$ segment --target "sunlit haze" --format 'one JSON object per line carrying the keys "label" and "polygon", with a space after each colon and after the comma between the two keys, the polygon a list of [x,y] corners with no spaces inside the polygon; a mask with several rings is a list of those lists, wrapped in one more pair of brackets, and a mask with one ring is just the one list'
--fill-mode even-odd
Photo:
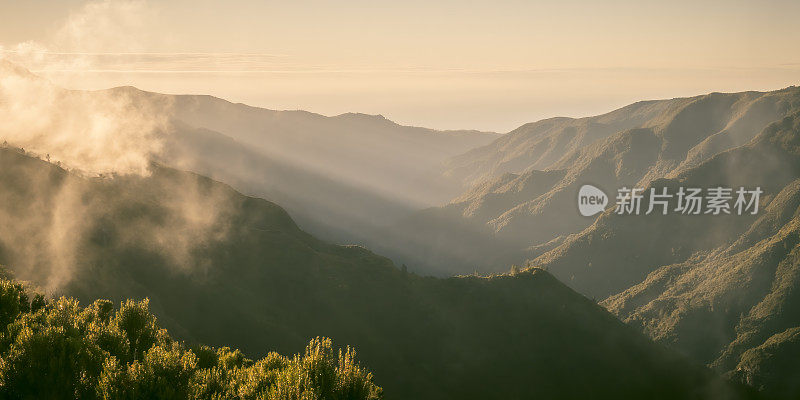
{"label": "sunlit haze", "polygon": [[351,112],[381,114],[399,123],[443,129],[476,129],[505,132],[522,124],[551,116],[585,116],[604,112],[641,99],[681,97],[717,91],[772,90],[800,83],[800,26],[796,22],[800,3],[792,1],[693,1],[651,2],[627,1],[600,2],[578,1],[444,1],[440,2],[406,1],[290,2],[228,1],[223,8],[213,1],[4,1],[0,7],[0,55],[20,64],[65,88],[95,89],[129,85],[156,92],[209,94],[269,109],[301,109],[329,115]]}

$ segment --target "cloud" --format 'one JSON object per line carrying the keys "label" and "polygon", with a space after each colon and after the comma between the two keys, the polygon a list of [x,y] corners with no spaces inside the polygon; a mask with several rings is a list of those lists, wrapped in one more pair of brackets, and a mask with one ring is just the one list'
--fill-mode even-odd
{"label": "cloud", "polygon": [[63,25],[47,43],[27,41],[0,51],[0,139],[60,162],[71,169],[79,169],[88,174],[146,174],[151,157],[161,149],[161,136],[167,129],[170,105],[166,99],[159,103],[145,102],[134,91],[96,92],[81,92],[64,90],[2,59],[9,60],[47,76],[47,72],[69,70],[78,73],[96,68],[98,59],[94,54],[112,49],[131,51],[141,51],[149,40],[147,25],[154,15],[152,7],[143,0],[102,0],[88,2],[67,18]]}
{"label": "cloud", "polygon": [[57,87],[46,80],[27,73],[10,63],[0,61],[0,139],[12,144],[62,163],[72,169],[77,169],[92,175],[109,174],[146,174],[152,157],[160,152],[163,135],[168,129],[169,102],[167,97],[159,103],[141,101],[136,91],[93,92],[69,91]]}
{"label": "cloud", "polygon": [[[99,91],[77,91],[64,89],[18,65],[45,71],[68,70],[87,72],[105,63],[122,62],[126,59],[162,60],[170,63],[176,56],[163,53],[146,53],[147,34],[141,34],[153,12],[144,1],[92,1],[67,19],[62,29],[47,43],[25,42],[0,51],[0,140],[73,171],[73,176],[55,181],[47,168],[26,168],[27,163],[10,160],[4,172],[11,182],[23,182],[22,186],[0,187],[0,254],[22,278],[34,280],[51,290],[62,288],[90,261],[84,253],[96,240],[95,236],[105,234],[103,222],[111,215],[120,226],[119,246],[143,246],[164,256],[170,265],[184,272],[195,272],[204,267],[196,263],[192,255],[198,246],[223,239],[227,233],[226,217],[232,210],[224,190],[208,190],[202,182],[189,176],[165,181],[152,174],[152,160],[159,159],[164,142],[171,133],[172,97],[149,94],[130,87]],[[134,213],[129,220],[120,221],[118,217],[130,211],[126,209],[141,200],[136,191],[131,199],[113,188],[127,188],[126,182],[166,185],[157,199],[161,220],[147,217],[146,213]],[[208,58],[214,55],[196,54],[189,58]],[[113,179],[84,179],[80,176],[100,177]]]}

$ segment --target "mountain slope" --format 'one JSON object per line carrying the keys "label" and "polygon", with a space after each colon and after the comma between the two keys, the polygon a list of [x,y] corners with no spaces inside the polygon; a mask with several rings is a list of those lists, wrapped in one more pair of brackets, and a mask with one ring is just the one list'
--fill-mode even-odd
{"label": "mountain slope", "polygon": [[392,224],[416,211],[442,202],[458,193],[459,185],[441,176],[443,161],[448,157],[489,142],[499,135],[473,131],[442,131],[398,125],[380,116],[351,114],[329,117],[302,111],[276,111],[236,104],[208,96],[158,94],[127,87],[96,91],[63,90],[13,64],[0,59],[0,137],[14,146],[29,149],[68,166],[96,173],[131,172],[142,173],[153,158],[164,165],[202,174],[228,183],[243,193],[269,199],[284,205],[303,228],[332,242],[386,247],[389,234],[413,237],[413,232],[392,231]]}
{"label": "mountain slope", "polygon": [[635,103],[603,115],[576,119],[563,117],[552,118],[526,124],[516,129],[487,145],[473,149],[463,154],[453,157],[447,161],[448,175],[458,178],[470,185],[508,173],[519,173],[526,170],[544,170],[554,167],[566,154],[575,152],[592,143],[618,132],[642,126],[668,110],[672,106],[669,101],[644,101]]}
{"label": "mountain slope", "polygon": [[[699,251],[711,251],[723,245],[730,245],[753,224],[757,222],[757,216],[747,215],[681,215],[673,212],[666,216],[656,213],[649,215],[618,215],[609,210],[596,219],[594,224],[582,232],[571,236],[560,246],[533,260],[533,264],[543,266],[585,294],[601,298],[621,291],[640,281],[650,272],[658,266],[687,260]],[[680,186],[704,188],[718,186],[735,188],[759,186],[764,192],[761,206],[768,209],[773,198],[784,199],[776,196],[800,175],[800,155],[795,146],[798,135],[797,121],[799,113],[767,128],[749,144],[718,155],[700,166],[687,171],[672,179],[657,180],[650,184],[657,190],[665,186],[674,194]],[[673,210],[677,206],[674,196],[670,203]],[[641,203],[645,210],[648,205],[646,196]]]}
{"label": "mountain slope", "polygon": [[[465,163],[459,167],[484,180],[438,211],[444,217],[461,215],[463,220],[449,225],[427,226],[426,222],[436,210],[426,212],[429,216],[407,228],[431,233],[419,241],[436,243],[435,238],[442,236],[458,237],[461,224],[469,224],[473,231],[484,232],[485,242],[502,244],[486,248],[485,253],[493,253],[496,247],[508,255],[509,247],[516,247],[513,261],[520,263],[526,258],[534,258],[562,241],[568,235],[579,232],[592,224],[593,219],[580,216],[576,209],[577,192],[583,184],[591,184],[612,195],[620,187],[643,187],[656,179],[674,177],[721,152],[746,143],[771,123],[800,110],[800,88],[792,87],[772,92],[714,93],[698,97],[636,103],[604,115],[580,119],[557,118],[527,125],[496,140],[491,144],[468,152],[452,161]],[[473,259],[479,271],[502,271],[506,265],[491,263],[492,257]]]}
{"label": "mountain slope", "polygon": [[444,201],[457,193],[458,186],[440,177],[446,158],[487,143],[500,135],[476,131],[443,131],[399,125],[381,116],[352,113],[329,117],[304,111],[277,111],[237,104],[209,96],[183,95],[166,95],[141,91],[129,86],[107,90],[117,97],[135,97],[137,101],[170,105],[166,110],[172,118],[195,128],[203,128],[222,133],[274,160],[292,163],[310,171],[350,186],[373,190],[376,194],[414,205],[430,206]]}
{"label": "mountain slope", "polygon": [[[563,244],[532,261],[586,295],[602,298],[610,295],[602,304],[626,322],[640,329],[657,341],[680,351],[767,392],[791,398],[799,394],[792,383],[795,369],[774,366],[782,361],[772,356],[778,347],[794,353],[792,330],[800,325],[800,266],[797,255],[800,235],[800,112],[770,125],[748,144],[722,153],[671,178],[650,182],[656,190],[666,186],[674,194],[678,187],[762,187],[761,210],[758,215],[729,216],[693,215],[617,215],[608,210],[587,229],[566,239]],[[648,203],[646,197],[641,205],[646,209]]]}
{"label": "mountain slope", "polygon": [[[574,203],[579,185],[591,183],[610,192],[622,186],[645,186],[650,180],[676,175],[688,164],[687,160],[698,145],[702,146],[706,138],[716,135],[734,137],[733,132],[741,132],[740,125],[758,128],[744,131],[750,136],[738,135],[730,142],[744,144],[769,124],[800,108],[800,88],[791,88],[786,90],[764,93],[749,92],[730,94],[713,94],[695,98],[666,101],[669,106],[665,113],[657,115],[639,128],[620,131],[587,147],[567,153],[562,160],[553,165],[552,169],[566,169],[565,177],[551,188],[546,194],[518,204],[488,222],[500,235],[515,237],[525,235],[535,244],[563,234],[575,233],[591,222],[574,212]],[[768,112],[751,111],[754,109],[768,108]],[[517,179],[527,179],[528,175],[524,174]],[[769,103],[771,107],[763,107],[762,103]],[[698,162],[700,158],[692,158],[692,162]],[[720,146],[717,150],[726,150]]]}
{"label": "mountain slope", "polygon": [[162,152],[158,159],[160,163],[201,174],[226,183],[246,194],[268,199],[282,205],[303,229],[339,243],[374,245],[374,241],[383,227],[414,212],[416,208],[398,199],[382,196],[370,189],[349,185],[291,162],[269,157],[221,133],[203,128],[197,128],[175,121],[169,135],[165,137]]}
{"label": "mountain slope", "polygon": [[9,148],[0,150],[0,221],[6,229],[0,232],[0,262],[13,266],[18,276],[49,287],[51,292],[68,293],[88,302],[99,297],[118,299],[150,297],[152,309],[166,327],[180,337],[215,345],[236,345],[252,356],[272,351],[301,351],[308,337],[322,335],[358,347],[361,360],[372,369],[388,398],[527,398],[533,396],[556,398],[614,397],[681,398],[735,397],[738,390],[652,343],[589,300],[575,293],[541,270],[490,278],[465,277],[445,279],[423,278],[398,270],[387,260],[361,248],[329,245],[301,231],[280,207],[263,200],[242,196],[227,186],[196,175],[154,166],[149,177],[83,178]]}
{"label": "mountain slope", "polygon": [[[577,119],[564,117],[547,119],[521,126],[489,144],[472,150],[448,160],[448,174],[465,178],[467,183],[476,183],[482,180],[498,177],[506,173],[519,173],[528,170],[562,169],[567,167],[579,157],[582,149],[621,132],[639,128],[652,129],[663,134],[678,155],[687,147],[691,148],[685,166],[693,166],[722,151],[744,144],[768,124],[785,116],[796,104],[796,87],[770,92],[715,93],[707,95],[667,100],[640,101],[605,114]],[[669,155],[670,150],[666,147],[664,155]]]}
{"label": "mountain slope", "polygon": [[768,392],[772,396],[776,398],[796,398],[800,390],[798,383],[800,379],[800,372],[796,361],[800,355],[800,327],[796,327],[774,335],[757,347],[749,350],[742,354],[740,361],[731,375],[733,379]]}

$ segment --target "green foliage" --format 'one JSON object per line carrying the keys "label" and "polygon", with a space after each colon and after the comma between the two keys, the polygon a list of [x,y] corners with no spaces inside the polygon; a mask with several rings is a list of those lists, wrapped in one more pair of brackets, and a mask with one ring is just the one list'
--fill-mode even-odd
{"label": "green foliage", "polygon": [[795,399],[800,398],[800,365],[797,361],[800,357],[800,327],[794,327],[774,335],[757,347],[748,350],[742,355],[741,360],[737,366],[730,374],[733,380],[758,388],[773,398]]}
{"label": "green foliage", "polygon": [[297,355],[290,359],[273,352],[262,359],[254,363],[244,358],[239,351],[223,348],[214,353],[207,347],[198,348],[199,358],[204,360],[206,368],[199,371],[194,378],[194,388],[193,397],[200,399],[225,399],[230,398],[283,400],[306,399],[382,399],[382,389],[372,383],[372,374],[361,368],[355,358],[355,353],[351,348],[335,353],[331,339],[317,337],[310,342],[302,356]]}
{"label": "green foliage", "polygon": [[303,356],[296,355],[285,367],[286,373],[278,375],[275,384],[269,392],[269,398],[285,400],[294,399],[352,399],[356,398],[371,399],[381,398],[380,390],[373,385],[368,384],[372,378],[371,374],[361,369],[355,360],[355,352],[349,348],[344,353],[340,350],[337,358],[330,339],[316,338],[311,341],[307,347]]}
{"label": "green foliage", "polygon": [[126,356],[125,360],[129,361],[140,360],[146,351],[155,345],[156,343],[168,340],[167,335],[165,330],[160,330],[156,324],[156,317],[149,312],[149,300],[146,299],[138,303],[129,299],[123,304],[110,323],[114,327],[125,333],[126,338],[129,346],[129,351]]}
{"label": "green foliage", "polygon": [[119,364],[115,358],[111,358],[105,363],[102,376],[98,385],[98,392],[101,398],[119,400],[128,399],[132,400],[145,398],[160,399],[181,399],[192,398],[191,394],[194,388],[191,382],[197,368],[197,360],[192,352],[182,350],[178,345],[168,349],[157,345],[147,350],[142,360],[137,360],[127,366]]}
{"label": "green foliage", "polygon": [[0,282],[0,320],[4,324],[0,336],[0,398],[11,399],[256,399],[381,399],[383,391],[372,382],[372,375],[359,365],[351,348],[336,353],[331,339],[315,338],[310,342],[304,354],[288,358],[272,352],[257,362],[247,359],[242,352],[225,347],[217,349],[206,346],[187,349],[158,326],[155,316],[150,312],[148,300],[123,302],[117,311],[108,300],[99,300],[84,308],[75,300],[65,297],[47,302],[39,294],[31,301],[23,285],[2,278]]}
{"label": "green foliage", "polygon": [[98,330],[92,327],[93,314],[80,308],[74,299],[61,298],[33,312],[19,314],[18,318],[7,326],[2,335],[2,362],[0,362],[0,392],[7,398],[90,398],[94,390],[94,382],[100,374],[103,360],[107,354],[96,342]]}
{"label": "green foliage", "polygon": [[28,301],[28,297],[21,285],[4,279],[0,284],[0,327],[4,328],[21,314],[30,310],[30,304]]}

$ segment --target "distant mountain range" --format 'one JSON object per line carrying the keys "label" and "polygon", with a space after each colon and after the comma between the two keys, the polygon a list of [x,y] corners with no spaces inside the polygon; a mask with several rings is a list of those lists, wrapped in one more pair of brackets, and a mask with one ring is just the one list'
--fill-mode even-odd
{"label": "distant mountain range", "polygon": [[[350,113],[329,117],[304,111],[278,111],[232,103],[212,96],[188,95],[166,95],[141,91],[132,87],[120,87],[108,90],[113,95],[130,98],[135,102],[150,102],[161,105],[172,119],[194,128],[201,128],[221,133],[274,161],[289,164],[343,184],[415,206],[436,205],[450,198],[458,187],[450,186],[440,177],[445,159],[489,142],[501,135],[476,131],[437,131],[431,129],[398,125],[380,115]],[[250,173],[270,174],[269,170]]]}
{"label": "distant mountain range", "polygon": [[[526,125],[486,145],[451,159],[449,174],[474,183],[472,187],[443,207],[427,210],[401,225],[403,230],[423,232],[415,237],[418,248],[411,253],[425,256],[417,262],[434,264],[448,272],[469,271],[497,272],[507,269],[509,262],[522,263],[525,258],[531,259],[559,245],[571,234],[578,233],[592,224],[594,220],[579,215],[576,203],[578,188],[584,184],[593,184],[613,196],[620,187],[643,187],[653,180],[674,176],[698,166],[715,155],[748,142],[768,125],[800,110],[800,88],[793,87],[773,92],[716,93],[689,98],[640,102],[600,116],[579,119],[556,118]],[[443,265],[436,255],[447,250],[439,244],[445,237],[447,241],[471,243],[469,257],[459,264]]]}
{"label": "distant mountain range", "polygon": [[[41,102],[52,116],[53,125],[83,122],[81,118],[70,118],[62,115],[77,108],[76,113],[89,113],[93,104],[118,103],[110,110],[104,110],[100,118],[118,112],[117,108],[138,110],[137,117],[149,117],[160,122],[151,138],[153,158],[162,164],[196,172],[229,183],[242,192],[278,202],[284,206],[304,229],[336,243],[379,245],[384,234],[394,229],[395,223],[421,209],[443,203],[464,189],[460,183],[443,176],[445,159],[489,142],[501,135],[470,130],[444,131],[398,125],[382,116],[350,113],[329,117],[304,111],[277,111],[237,104],[210,96],[157,94],[126,86],[98,91],[67,91],[49,83],[16,65],[0,60],[0,76],[17,78],[50,97]],[[33,142],[44,133],[29,134]],[[27,148],[31,143],[16,143]],[[71,106],[76,102],[81,103],[82,107]],[[17,82],[15,88],[26,87]]]}

